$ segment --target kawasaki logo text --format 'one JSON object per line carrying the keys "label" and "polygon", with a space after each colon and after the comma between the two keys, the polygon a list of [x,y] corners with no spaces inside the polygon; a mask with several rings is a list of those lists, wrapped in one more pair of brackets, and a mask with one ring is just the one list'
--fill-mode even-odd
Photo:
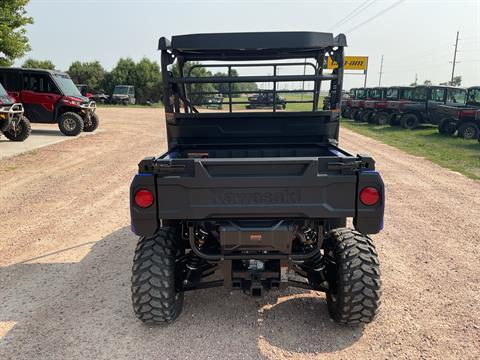
{"label": "kawasaki logo text", "polygon": [[245,204],[280,204],[285,203],[287,204],[300,202],[300,192],[297,190],[287,190],[269,191],[246,191],[232,190],[228,191],[222,190],[215,190],[213,191],[215,203],[220,204],[232,205],[236,204],[240,205]]}

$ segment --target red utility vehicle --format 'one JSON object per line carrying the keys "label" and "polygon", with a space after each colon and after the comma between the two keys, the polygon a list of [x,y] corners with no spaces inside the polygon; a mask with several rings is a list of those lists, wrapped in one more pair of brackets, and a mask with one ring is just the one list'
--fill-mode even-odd
{"label": "red utility vehicle", "polygon": [[96,108],[95,102],[83,97],[68,75],[61,72],[48,70],[15,68],[0,68],[0,80],[12,98],[23,104],[26,117],[33,123],[58,123],[61,132],[68,136],[75,136],[83,131],[92,132],[99,126],[99,118],[95,112]]}

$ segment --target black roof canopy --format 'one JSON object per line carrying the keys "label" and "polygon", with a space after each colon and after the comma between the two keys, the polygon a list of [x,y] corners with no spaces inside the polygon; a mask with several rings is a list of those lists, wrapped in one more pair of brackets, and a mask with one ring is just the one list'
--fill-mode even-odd
{"label": "black roof canopy", "polygon": [[183,56],[186,60],[214,59],[219,60],[223,57],[230,59],[246,59],[253,60],[265,58],[293,58],[316,57],[319,51],[329,47],[346,46],[346,37],[342,33],[335,37],[332,33],[310,32],[259,32],[225,33],[196,34],[173,36],[171,41],[163,36],[159,41],[159,50],[170,50]]}

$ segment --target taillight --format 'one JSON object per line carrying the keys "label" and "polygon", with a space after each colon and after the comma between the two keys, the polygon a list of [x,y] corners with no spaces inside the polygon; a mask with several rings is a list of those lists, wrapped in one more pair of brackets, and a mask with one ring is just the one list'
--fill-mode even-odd
{"label": "taillight", "polygon": [[360,201],[365,205],[370,206],[374,205],[378,203],[380,199],[380,194],[378,190],[376,188],[372,187],[364,187],[360,192]]}
{"label": "taillight", "polygon": [[134,200],[136,205],[142,208],[146,208],[152,205],[154,201],[154,199],[153,195],[151,191],[146,189],[139,189],[135,194]]}

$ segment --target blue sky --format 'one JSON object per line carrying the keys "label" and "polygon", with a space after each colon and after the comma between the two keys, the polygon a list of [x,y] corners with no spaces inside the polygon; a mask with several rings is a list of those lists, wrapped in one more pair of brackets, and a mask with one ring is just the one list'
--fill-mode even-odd
{"label": "blue sky", "polygon": [[[381,85],[409,84],[414,80],[416,72],[420,83],[427,79],[436,83],[448,80],[450,76],[456,30],[461,31],[456,74],[461,75],[465,86],[480,84],[480,0],[459,1],[423,0],[419,1],[407,0],[355,30],[350,31],[394,4],[397,0],[374,1],[362,12],[341,26],[331,27],[365,1],[301,1],[270,1],[264,0],[224,1],[100,0],[32,0],[26,9],[36,22],[27,28],[32,50],[25,58],[51,59],[59,69],[66,69],[73,60],[98,60],[108,69],[112,68],[120,57],[139,59],[144,56],[159,61],[159,53],[155,50],[159,37],[177,34],[209,32],[248,31],[293,31],[306,30],[313,31],[346,32],[349,45],[347,55],[369,55],[369,72],[367,86],[377,85],[381,54],[384,54],[384,72]],[[350,75],[345,77],[345,87],[359,86],[364,82],[360,76]]]}

